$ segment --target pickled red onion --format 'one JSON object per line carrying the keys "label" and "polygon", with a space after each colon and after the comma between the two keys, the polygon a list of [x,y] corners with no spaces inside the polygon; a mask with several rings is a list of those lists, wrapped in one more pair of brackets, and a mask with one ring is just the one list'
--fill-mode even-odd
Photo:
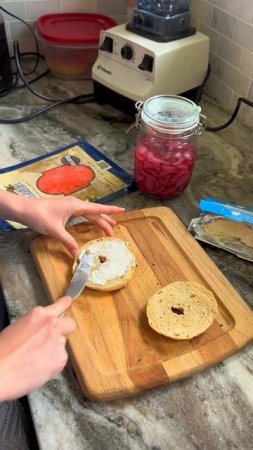
{"label": "pickled red onion", "polygon": [[189,183],[191,178],[196,158],[195,147],[193,143],[181,140],[163,140],[153,137],[145,136],[138,141],[135,151],[135,179],[141,191],[149,195],[163,199],[172,198],[182,193]]}

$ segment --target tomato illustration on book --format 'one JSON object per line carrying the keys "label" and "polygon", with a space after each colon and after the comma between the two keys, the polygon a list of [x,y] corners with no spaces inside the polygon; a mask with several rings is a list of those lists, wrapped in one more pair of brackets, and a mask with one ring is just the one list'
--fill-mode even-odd
{"label": "tomato illustration on book", "polygon": [[41,177],[37,180],[36,184],[38,189],[42,192],[49,195],[58,195],[62,194],[66,195],[70,195],[77,191],[87,188],[95,177],[95,173],[89,166],[81,164],[76,165],[63,165],[44,171]]}

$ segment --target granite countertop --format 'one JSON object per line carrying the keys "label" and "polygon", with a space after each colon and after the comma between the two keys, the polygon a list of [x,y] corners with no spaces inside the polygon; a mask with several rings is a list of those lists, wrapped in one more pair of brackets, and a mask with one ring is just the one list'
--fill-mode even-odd
{"label": "granite countertop", "polygon": [[[102,403],[95,403],[85,398],[80,389],[70,363],[61,375],[28,396],[41,450],[122,449],[179,450],[206,449],[251,449],[253,440],[253,349],[250,345],[223,362],[192,377],[132,398]],[[0,125],[0,141],[1,167],[24,161],[81,139],[86,140],[120,164],[130,174],[133,170],[133,152],[137,134],[136,130],[125,133],[131,122],[125,115],[108,106],[101,106],[94,103],[80,106],[69,105],[60,107],[31,121],[15,125]],[[179,197],[170,201],[159,201],[147,197],[137,191],[120,198],[113,203],[132,209],[164,205],[170,207],[187,227],[192,218],[198,216],[198,206],[200,199],[206,196],[220,198],[251,207],[253,202],[253,155],[252,151],[253,131],[236,120],[229,128],[217,133],[205,132],[199,140],[198,159],[192,180],[186,191]],[[47,298],[29,250],[30,243],[35,234],[30,231],[0,232],[1,249],[0,260],[1,279],[12,321],[37,304],[47,305]],[[253,264],[224,251],[201,244],[208,254],[249,305],[253,306]],[[46,102],[23,90],[1,99],[0,118],[8,118],[22,116],[42,107]],[[62,98],[92,91],[91,81],[81,82],[60,81],[48,76],[36,83],[36,89],[47,95]],[[211,125],[224,123],[228,116],[208,99],[202,99],[202,107]]]}

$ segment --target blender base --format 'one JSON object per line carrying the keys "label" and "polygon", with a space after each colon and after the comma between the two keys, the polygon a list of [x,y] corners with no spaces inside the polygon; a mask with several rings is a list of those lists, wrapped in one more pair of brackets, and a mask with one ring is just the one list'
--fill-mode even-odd
{"label": "blender base", "polygon": [[[135,104],[138,100],[135,101],[122,95],[115,91],[94,80],[93,81],[95,99],[98,104],[108,104],[112,106],[121,111],[130,117],[134,118],[137,112],[136,107],[135,109]],[[186,92],[180,93],[178,94],[191,100],[195,102],[200,100],[199,95],[199,90],[201,89],[201,85],[197,87],[192,89]]]}

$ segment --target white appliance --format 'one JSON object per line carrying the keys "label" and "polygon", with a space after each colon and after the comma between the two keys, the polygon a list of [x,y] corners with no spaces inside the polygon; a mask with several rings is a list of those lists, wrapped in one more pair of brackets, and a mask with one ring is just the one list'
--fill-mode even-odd
{"label": "white appliance", "polygon": [[157,94],[178,94],[188,91],[201,85],[207,71],[209,48],[209,38],[202,33],[198,32],[188,37],[164,43],[151,40],[128,31],[124,25],[120,25],[102,32],[100,39],[100,47],[98,57],[93,67],[92,76],[93,80],[135,101],[142,100]]}
{"label": "white appliance", "polygon": [[98,57],[93,67],[92,75],[96,100],[100,103],[109,103],[131,114],[136,112],[134,106],[137,101],[143,101],[155,95],[166,94],[183,95],[193,100],[198,99],[203,82],[208,72],[209,38],[191,26],[190,0],[137,0],[137,5],[134,9],[132,18],[129,23],[117,26],[101,33]]}

